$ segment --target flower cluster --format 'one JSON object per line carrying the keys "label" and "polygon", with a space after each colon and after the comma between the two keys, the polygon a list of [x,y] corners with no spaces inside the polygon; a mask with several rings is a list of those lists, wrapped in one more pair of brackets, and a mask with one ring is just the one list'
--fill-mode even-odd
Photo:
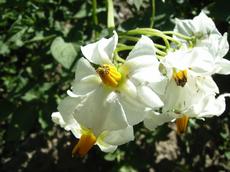
{"label": "flower cluster", "polygon": [[[85,55],[77,63],[75,79],[70,90],[67,91],[68,97],[61,101],[58,107],[58,112],[52,113],[52,120],[67,130],[70,130],[76,137],[80,139],[72,151],[73,155],[77,155],[84,156],[91,148],[96,143],[103,152],[111,152],[115,150],[117,146],[128,142],[134,139],[133,126],[143,121],[145,126],[152,130],[158,126],[171,121],[175,121],[177,126],[177,133],[185,133],[189,118],[202,118],[222,115],[225,109],[225,97],[230,97],[228,93],[220,95],[216,97],[219,92],[218,87],[212,78],[212,74],[230,74],[230,61],[223,58],[229,48],[227,40],[227,34],[221,35],[218,31],[211,19],[202,12],[192,20],[175,20],[176,25],[174,31],[168,32],[162,32],[157,30],[147,29],[135,29],[126,33],[132,35],[138,33],[143,34],[134,47],[123,45],[123,48],[132,49],[125,60],[119,57],[118,52],[120,44],[118,44],[118,36],[115,31],[112,37],[108,39],[104,38],[94,43],[81,47],[82,54]],[[155,44],[148,36],[156,35],[156,33],[162,37],[166,46]],[[173,42],[170,45],[168,39]],[[172,38],[169,34],[173,34]]]}

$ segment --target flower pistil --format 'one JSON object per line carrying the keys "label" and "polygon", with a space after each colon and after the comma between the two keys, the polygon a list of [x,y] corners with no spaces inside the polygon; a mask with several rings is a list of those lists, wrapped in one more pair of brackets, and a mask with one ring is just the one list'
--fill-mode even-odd
{"label": "flower pistil", "polygon": [[178,118],[176,120],[177,132],[178,134],[182,134],[186,132],[189,119],[190,118],[186,115],[182,116],[184,117]]}
{"label": "flower pistil", "polygon": [[72,152],[72,156],[79,155],[81,157],[82,157],[88,153],[88,152],[93,146],[96,142],[97,139],[95,135],[91,132],[88,132],[81,135],[80,139],[73,149]]}
{"label": "flower pistil", "polygon": [[119,83],[119,82],[121,79],[121,73],[119,72],[118,71],[116,67],[112,65],[108,64],[105,64],[97,68],[97,70],[96,70],[104,84],[112,87],[117,87]]}
{"label": "flower pistil", "polygon": [[175,70],[173,73],[173,78],[178,86],[184,87],[185,83],[186,85],[187,79],[187,70],[181,70],[177,72]]}

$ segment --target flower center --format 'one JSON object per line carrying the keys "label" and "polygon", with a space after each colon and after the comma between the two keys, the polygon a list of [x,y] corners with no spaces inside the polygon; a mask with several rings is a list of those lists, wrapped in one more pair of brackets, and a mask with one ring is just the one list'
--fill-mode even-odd
{"label": "flower center", "polygon": [[96,142],[97,139],[95,135],[91,132],[89,132],[82,134],[82,135],[80,139],[73,149],[72,152],[72,156],[78,155],[82,157],[83,156],[87,154],[88,152],[93,146]]}
{"label": "flower center", "polygon": [[181,70],[177,72],[175,70],[173,73],[173,78],[178,86],[184,87],[185,83],[186,85],[187,79],[187,70]]}
{"label": "flower center", "polygon": [[105,84],[112,87],[117,87],[119,83],[119,82],[121,79],[121,73],[116,70],[118,69],[114,66],[109,64],[105,64],[97,68],[97,70],[96,70],[103,82]]}

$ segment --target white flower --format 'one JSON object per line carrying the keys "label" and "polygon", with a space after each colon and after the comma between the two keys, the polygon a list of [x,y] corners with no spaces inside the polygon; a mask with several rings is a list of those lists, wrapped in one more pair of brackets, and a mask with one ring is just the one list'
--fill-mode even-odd
{"label": "white flower", "polygon": [[[158,71],[159,63],[155,57],[155,50],[153,42],[148,37],[142,36],[128,56],[126,60],[123,64],[116,64],[113,53],[116,47],[117,41],[117,34],[114,32],[114,36],[109,39],[104,38],[95,43],[80,47],[85,58],[81,58],[78,62],[76,71],[75,80],[72,86],[72,91],[68,91],[69,97],[63,100],[58,107],[59,112],[63,118],[68,118],[69,115],[85,130],[89,137],[94,136],[96,140],[103,140],[105,132],[121,132],[140,122],[144,120],[147,108],[154,108],[163,106],[163,103],[157,94],[153,90],[155,89],[147,87],[148,81],[144,82],[148,76],[152,75],[152,83],[158,83],[162,78],[162,74]],[[119,139],[123,139],[123,143],[127,142],[125,135]],[[79,144],[85,139],[85,135],[80,139]],[[63,126],[62,122],[58,123]]]}
{"label": "white flower", "polygon": [[[97,134],[105,130],[115,130],[125,128],[129,125],[134,125],[142,121],[145,113],[146,105],[142,104],[139,100],[148,99],[151,103],[152,108],[164,105],[157,95],[153,91],[150,95],[146,93],[145,86],[141,82],[143,77],[147,74],[146,71],[150,68],[158,68],[157,63],[159,62],[154,58],[155,54],[154,45],[150,39],[144,36],[140,39],[128,56],[124,64],[117,66],[114,65],[113,52],[117,43],[117,34],[115,33],[113,37],[109,39],[102,39],[95,43],[87,45],[81,48],[86,59],[82,58],[79,61],[77,67],[75,80],[72,88],[73,92],[76,96],[87,95],[81,103],[76,103],[75,117],[79,123],[92,129]],[[159,80],[160,76],[160,72],[151,74],[155,80]],[[96,70],[88,61],[99,66]]]}
{"label": "white flower", "polygon": [[[200,47],[207,51],[211,55],[213,63],[214,63],[212,74],[216,73],[225,74],[230,74],[230,61],[227,60],[223,58],[227,53],[229,49],[229,45],[227,39],[227,33],[226,33],[222,36],[220,32],[217,29],[214,23],[211,18],[207,17],[204,12],[202,12],[192,20],[188,20],[188,19],[184,20],[176,19],[175,23],[176,23],[174,30],[176,32],[195,38],[195,47]],[[179,40],[184,41],[182,40],[178,38]]]}
{"label": "white flower", "polygon": [[[72,154],[75,155],[77,154],[83,157],[94,144],[98,145],[102,151],[107,152],[112,152],[116,150],[117,146],[125,143],[130,141],[134,139],[133,130],[134,129],[130,126],[124,129],[112,131],[105,131],[98,136],[93,135],[91,131],[88,129],[83,127],[74,119],[73,115],[62,115],[58,112],[54,112],[53,114],[52,112],[52,118],[53,122],[59,125],[67,130],[72,132],[76,138],[81,138],[77,145],[73,148]],[[62,110],[62,113],[69,113],[67,112],[63,112]],[[71,107],[69,108],[73,108],[75,107]],[[66,111],[70,110],[66,109]],[[65,98],[68,99],[70,98]]]}
{"label": "white flower", "polygon": [[205,117],[218,116],[224,112],[225,108],[225,104],[224,97],[229,96],[228,94],[221,95],[216,100],[215,96],[220,91],[210,75],[214,65],[209,53],[198,46],[197,48],[184,50],[178,50],[174,52],[169,53],[165,58],[160,61],[165,68],[167,77],[168,77],[168,82],[166,86],[165,92],[161,99],[164,101],[164,107],[161,108],[158,113],[153,111],[149,113],[144,122],[146,127],[150,129],[153,129],[159,125],[176,119],[177,126],[178,128],[178,132],[182,133],[186,130],[187,122],[190,117],[200,118]]}

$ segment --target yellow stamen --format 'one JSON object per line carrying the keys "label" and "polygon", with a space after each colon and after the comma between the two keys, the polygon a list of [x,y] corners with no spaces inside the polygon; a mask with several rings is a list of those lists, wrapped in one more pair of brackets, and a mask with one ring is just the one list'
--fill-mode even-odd
{"label": "yellow stamen", "polygon": [[176,119],[177,132],[178,134],[182,134],[186,132],[189,119],[190,118],[186,115],[183,116],[183,117]]}
{"label": "yellow stamen", "polygon": [[102,80],[104,84],[105,84],[112,87],[117,87],[119,83],[119,82],[121,79],[121,73],[118,72],[116,67],[112,65],[106,64],[105,64],[100,67],[98,67],[97,72]]}
{"label": "yellow stamen", "polygon": [[72,156],[78,155],[82,157],[83,156],[87,154],[88,152],[93,146],[96,142],[96,136],[92,133],[85,133],[87,134],[83,134],[78,142],[75,146],[72,151]]}
{"label": "yellow stamen", "polygon": [[179,72],[175,72],[174,70],[173,75],[173,77],[175,81],[178,86],[184,87],[185,83],[186,85],[187,79],[187,70],[180,70]]}

